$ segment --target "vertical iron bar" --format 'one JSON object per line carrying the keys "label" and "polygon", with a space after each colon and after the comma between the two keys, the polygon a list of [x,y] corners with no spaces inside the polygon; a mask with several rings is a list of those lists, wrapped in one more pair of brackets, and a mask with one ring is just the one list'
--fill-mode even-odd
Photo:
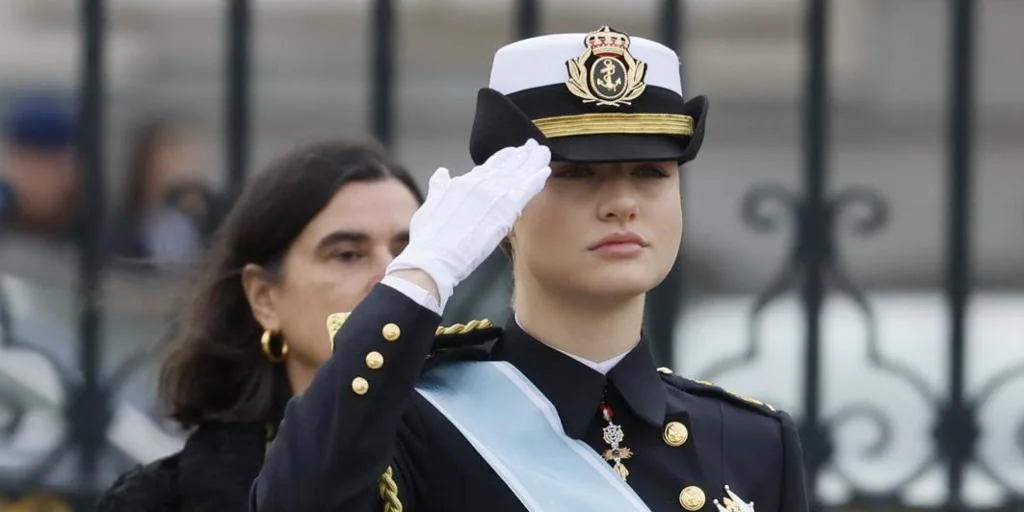
{"label": "vertical iron bar", "polygon": [[250,64],[251,46],[251,12],[249,0],[229,0],[226,26],[228,42],[227,47],[226,85],[227,151],[227,189],[228,197],[232,201],[239,195],[245,184],[248,170],[250,153],[250,92],[251,70]]}
{"label": "vertical iron bar", "polygon": [[[967,406],[965,402],[966,339],[965,324],[971,283],[970,218],[974,99],[973,68],[975,6],[973,0],[952,0],[950,7],[950,28],[952,36],[950,62],[950,87],[948,93],[949,177],[947,195],[948,201],[946,290],[950,316],[950,401],[954,410],[964,410]],[[948,471],[948,483],[951,505],[954,509],[962,509],[963,474],[972,450],[951,450]],[[947,438],[946,442],[968,442]]]}
{"label": "vertical iron bar", "polygon": [[537,36],[539,28],[539,21],[538,0],[517,0],[516,28],[516,39],[522,39]]}
{"label": "vertical iron bar", "polygon": [[390,147],[393,143],[394,101],[395,34],[394,11],[393,0],[373,0],[374,5],[373,14],[374,27],[372,36],[371,61],[373,79],[370,92],[372,109],[371,116],[372,134],[383,144]]}
{"label": "vertical iron bar", "polygon": [[659,35],[662,43],[676,51],[682,60],[681,47],[681,28],[684,22],[684,0],[662,0],[658,19]]}
{"label": "vertical iron bar", "polygon": [[105,134],[104,106],[105,94],[104,71],[105,0],[83,0],[80,5],[83,55],[80,72],[80,108],[81,126],[77,139],[77,151],[80,157],[83,186],[79,214],[76,220],[79,224],[80,314],[79,319],[80,338],[79,363],[83,380],[78,396],[71,397],[68,412],[75,443],[79,452],[79,478],[84,489],[94,486],[100,452],[105,434],[105,407],[99,381],[101,321],[100,306],[102,259],[102,233],[104,214],[104,156]]}
{"label": "vertical iron bar", "polygon": [[807,483],[810,496],[816,496],[816,483],[825,447],[820,434],[821,394],[821,312],[824,296],[824,272],[827,264],[828,214],[825,201],[829,139],[828,40],[828,0],[809,0],[805,27],[807,49],[804,133],[805,152],[804,171],[804,199],[801,215],[800,245],[806,273],[800,290],[806,313],[806,341],[804,365],[804,413],[802,429],[807,447]]}
{"label": "vertical iron bar", "polygon": [[[658,364],[666,366],[674,366],[675,330],[675,323],[682,306],[685,281],[685,270],[683,264],[683,254],[681,250],[666,279],[648,294],[646,306],[646,335],[651,341],[651,348]],[[662,43],[676,51],[682,59],[681,27],[683,23],[683,0],[662,0],[658,14],[659,37]],[[683,80],[684,95],[686,95],[686,76]],[[684,182],[681,192],[685,195],[687,188]],[[686,201],[683,200],[684,218]],[[682,173],[680,179],[685,182],[685,178]],[[687,70],[684,64],[682,71]]]}

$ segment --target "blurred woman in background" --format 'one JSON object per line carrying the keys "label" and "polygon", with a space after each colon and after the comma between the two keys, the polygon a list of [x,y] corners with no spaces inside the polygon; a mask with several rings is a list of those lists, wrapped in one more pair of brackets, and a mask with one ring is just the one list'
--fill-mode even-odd
{"label": "blurred woman in background", "polygon": [[99,506],[99,511],[144,510],[209,511],[247,510],[248,491],[263,462],[266,443],[272,438],[288,398],[305,391],[318,367],[333,351],[325,322],[329,314],[352,310],[382,276],[387,265],[406,246],[410,219],[423,197],[407,171],[387,158],[379,147],[331,140],[298,149],[277,160],[251,182],[220,228],[161,374],[160,396],[170,409],[170,416],[184,428],[194,429],[181,452],[123,474],[106,493]]}
{"label": "blurred woman in background", "polygon": [[167,270],[186,270],[192,268],[200,256],[206,240],[216,225],[219,215],[219,198],[201,178],[201,148],[198,140],[184,120],[168,115],[159,115],[146,119],[134,133],[135,140],[128,152],[126,177],[120,214],[114,227],[113,238],[114,251],[121,261],[137,268]]}

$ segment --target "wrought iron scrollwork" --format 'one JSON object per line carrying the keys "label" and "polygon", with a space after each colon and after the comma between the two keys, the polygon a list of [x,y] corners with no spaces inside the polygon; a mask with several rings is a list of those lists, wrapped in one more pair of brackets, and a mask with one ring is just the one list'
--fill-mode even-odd
{"label": "wrought iron scrollwork", "polygon": [[[819,225],[825,232],[812,232],[807,216],[811,214],[808,203],[796,194],[778,185],[768,184],[753,188],[743,199],[741,211],[743,221],[753,232],[770,233],[779,231],[788,220],[794,228],[793,240],[774,277],[752,298],[747,324],[747,337],[740,353],[717,362],[698,374],[713,381],[758,359],[761,339],[758,327],[766,308],[787,293],[796,290],[801,280],[812,270],[807,267],[806,251],[810,250],[807,244],[816,244],[822,255],[820,272],[832,294],[849,299],[865,321],[868,361],[870,365],[897,378],[911,389],[919,399],[930,406],[938,407],[939,399],[923,377],[911,368],[885,356],[880,347],[879,330],[875,313],[864,291],[854,283],[838,250],[837,235],[847,229],[862,237],[872,236],[882,231],[890,218],[884,196],[875,190],[865,187],[853,187],[842,190],[824,201],[822,212],[825,218]],[[878,435],[860,454],[864,457],[875,459],[882,457],[895,443],[896,419],[876,404],[860,401],[840,408],[804,434],[819,437],[808,444],[816,447],[820,453],[808,454],[822,465],[832,458],[833,435],[845,424],[855,421],[868,421],[876,427]],[[894,491],[920,477],[935,461],[935,457],[928,457],[907,471],[905,476],[891,485]],[[836,474],[852,488],[857,489],[857,479],[837,461],[831,461]]]}
{"label": "wrought iron scrollwork", "polygon": [[[836,239],[844,231],[863,237],[877,235],[887,225],[889,214],[885,200],[879,192],[865,187],[848,188],[833,195],[823,202],[824,232],[809,232],[807,225],[808,205],[804,199],[778,185],[761,185],[751,190],[742,201],[741,212],[744,223],[755,233],[778,233],[790,222],[795,235],[774,277],[752,298],[747,323],[747,336],[740,351],[715,363],[697,374],[712,381],[743,367],[753,365],[760,356],[761,337],[758,327],[767,307],[789,292],[795,291],[809,270],[804,257],[807,243],[819,243],[818,249],[824,256],[820,270],[830,293],[849,300],[866,323],[867,362],[871,367],[897,378],[936,414],[934,421],[935,449],[906,470],[899,479],[889,482],[886,491],[868,493],[859,488],[856,475],[832,456],[833,437],[845,425],[858,421],[872,424],[878,433],[857,455],[864,458],[878,460],[896,444],[896,419],[877,404],[859,401],[838,408],[817,425],[805,426],[804,434],[819,453],[808,454],[819,469],[829,462],[835,474],[853,490],[855,502],[863,504],[899,503],[901,489],[917,481],[930,469],[947,460],[971,461],[985,475],[1016,499],[1022,497],[1021,483],[1002,473],[977,448],[982,432],[979,422],[980,412],[991,405],[995,395],[1024,377],[1024,364],[1016,364],[996,374],[960,403],[951,402],[930,386],[925,378],[912,367],[886,356],[882,350],[876,314],[865,293],[851,278]],[[1012,449],[1024,456],[1024,417],[1022,413],[1012,432]],[[954,365],[963,365],[964,361],[949,361]],[[809,239],[814,236],[824,237],[816,242]]]}
{"label": "wrought iron scrollwork", "polygon": [[[4,318],[1,328],[0,348],[9,353],[31,354],[40,358],[56,377],[63,398],[60,404],[63,421],[61,434],[36,459],[18,467],[13,474],[0,474],[0,488],[32,490],[44,488],[46,479],[61,460],[76,450],[77,439],[75,430],[84,421],[91,421],[100,433],[105,433],[113,417],[112,398],[120,392],[131,375],[153,359],[156,351],[145,351],[134,354],[118,365],[112,375],[104,381],[100,388],[100,394],[85,400],[81,399],[83,383],[80,371],[65,364],[51,351],[40,345],[21,340],[16,336],[15,320],[10,313],[9,300],[4,290],[0,286],[0,317]],[[0,390],[0,438],[6,447],[26,427],[24,419],[33,409],[28,398],[22,393]],[[103,439],[100,451],[107,449],[110,441]]]}
{"label": "wrought iron scrollwork", "polygon": [[[974,397],[969,409],[972,421],[989,404],[996,394],[1017,379],[1024,379],[1024,363],[1020,363],[1004,370],[995,375],[985,383]],[[992,463],[984,455],[979,453],[974,457],[974,461],[980,470],[988,477],[1019,498],[1024,499],[1024,479],[1015,484],[998,471]],[[1024,458],[1024,412],[1022,412],[1015,427],[1011,426],[1013,441],[1016,447],[1006,447],[1011,450],[1015,448],[1021,457]],[[947,439],[956,439],[951,436]]]}
{"label": "wrought iron scrollwork", "polygon": [[23,401],[12,393],[0,393],[0,441],[7,445],[11,439],[21,427],[27,408]]}
{"label": "wrought iron scrollwork", "polygon": [[[9,353],[16,351],[34,354],[42,358],[50,368],[54,370],[60,381],[60,387],[65,390],[74,385],[73,371],[61,364],[56,356],[46,349],[19,341],[15,332],[10,300],[2,285],[0,285],[0,334],[0,348]],[[0,435],[5,441],[4,445],[11,446],[10,441],[20,432],[24,425],[24,419],[31,409],[26,397],[22,394],[14,392],[0,393],[0,410],[5,411],[6,420],[0,429]],[[66,446],[65,439],[58,439],[39,460],[31,462],[22,472],[22,476],[16,479],[0,475],[0,482],[14,480],[15,488],[33,486],[39,484],[40,476],[49,472],[59,459]]]}
{"label": "wrought iron scrollwork", "polygon": [[[67,445],[66,441],[67,435],[66,430],[58,440],[37,460],[30,463],[21,472],[21,476],[16,478],[0,475],[0,482],[13,480],[15,488],[29,488],[38,486],[42,475],[47,474],[59,460]],[[66,390],[73,385],[74,377],[60,364],[55,356],[42,348],[18,341],[14,336],[13,323],[5,306],[2,315],[6,318],[3,336],[0,346],[6,352],[17,350],[21,352],[32,353],[42,358],[56,372],[62,389]],[[0,409],[6,411],[6,420],[1,432],[7,446],[11,445],[10,441],[21,431],[24,425],[24,419],[31,410],[27,397],[20,393],[8,392],[0,396]],[[0,287],[1,304],[8,306],[6,296]]]}
{"label": "wrought iron scrollwork", "polygon": [[[765,307],[792,287],[799,276],[799,257],[794,246],[787,257],[783,260],[782,265],[775,278],[761,291],[755,295],[751,308],[750,318],[747,324],[747,335],[744,349],[741,353],[718,362],[698,374],[711,381],[737,368],[747,365],[757,358],[760,345],[760,336],[756,326]],[[741,210],[742,219],[754,230],[764,233],[773,232],[780,227],[783,217],[791,216],[793,225],[797,225],[800,206],[800,199],[790,191],[780,186],[769,184],[760,186],[752,190],[744,197]]]}

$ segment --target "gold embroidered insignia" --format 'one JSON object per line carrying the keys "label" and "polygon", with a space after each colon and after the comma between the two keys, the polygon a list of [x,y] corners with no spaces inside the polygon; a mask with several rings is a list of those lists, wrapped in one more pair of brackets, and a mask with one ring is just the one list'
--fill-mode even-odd
{"label": "gold embroidered insignia", "polygon": [[349,312],[340,312],[338,313],[334,313],[329,315],[326,320],[326,327],[328,332],[331,351],[333,355],[335,348],[335,344],[334,339],[338,331],[339,331],[350,314]]}
{"label": "gold embroidered insignia", "polygon": [[617,107],[629,104],[643,93],[646,87],[644,80],[647,64],[636,59],[629,53],[630,39],[628,35],[614,30],[606,25],[584,37],[586,49],[581,55],[567,62],[569,77],[566,86],[572,94],[582,99],[584,103],[592,103],[596,105]]}

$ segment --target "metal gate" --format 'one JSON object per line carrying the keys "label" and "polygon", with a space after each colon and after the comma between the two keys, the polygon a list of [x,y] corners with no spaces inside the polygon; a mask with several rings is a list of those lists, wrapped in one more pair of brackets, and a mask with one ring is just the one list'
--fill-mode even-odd
{"label": "metal gate", "polygon": [[[809,487],[814,488],[823,469],[834,459],[834,433],[849,414],[823,415],[821,390],[825,382],[821,361],[829,341],[822,336],[822,306],[828,294],[841,294],[853,300],[870,327],[876,315],[869,300],[840,264],[836,243],[837,220],[851,205],[866,208],[871,213],[859,228],[868,234],[883,227],[889,206],[880,193],[864,187],[829,193],[829,49],[828,0],[807,0],[804,24],[806,61],[803,96],[803,139],[802,190],[793,191],[771,184],[750,191],[743,206],[747,221],[755,228],[763,225],[760,208],[771,201],[785,206],[796,227],[784,269],[751,302],[751,323],[784,292],[798,290],[806,334],[802,346],[802,408],[798,418],[805,448]],[[965,321],[972,286],[971,217],[977,1],[948,0],[950,27],[948,90],[947,203],[944,292],[948,306],[948,388],[939,394],[929,387],[915,369],[887,359],[879,349],[876,333],[869,333],[871,364],[906,381],[933,410],[932,456],[904,481],[894,482],[882,492],[857,491],[844,503],[820,508],[832,510],[911,510],[902,500],[901,489],[932,467],[944,468],[949,498],[938,510],[964,510],[964,475],[969,465],[975,465],[1012,497],[998,510],[1024,510],[1024,497],[977,452],[978,440],[984,434],[978,413],[992,395],[1024,374],[1024,360],[995,376],[976,393],[968,393]],[[110,375],[101,375],[99,361],[104,327],[101,322],[104,253],[101,244],[101,224],[105,208],[104,189],[106,105],[104,72],[106,4],[103,0],[79,0],[81,41],[80,94],[83,135],[80,144],[86,191],[79,242],[80,300],[78,367],[60,375],[66,397],[64,441],[25,472],[0,474],[0,510],[59,510],[62,503],[87,511],[108,482],[96,481],[98,461],[109,448],[105,434],[112,420],[112,397],[139,359],[130,360]],[[226,0],[225,55],[228,193],[235,197],[243,186],[249,169],[251,14],[248,0]],[[396,29],[394,0],[376,0],[372,8],[370,131],[386,144],[393,139]],[[647,330],[660,343],[656,348],[659,361],[672,361],[673,333],[686,281],[684,269],[677,263],[667,281],[651,294]],[[663,0],[657,13],[661,40],[674,48],[680,45],[686,2]],[[540,0],[517,0],[514,37],[538,34]],[[48,488],[42,482],[66,454],[76,454],[75,485],[64,488]],[[0,425],[0,439],[15,429],[26,407],[14,397],[0,395],[0,411],[7,411],[6,423]],[[714,376],[750,362],[756,356],[758,340],[752,335],[746,353],[709,368],[705,376]],[[11,319],[1,307],[0,327],[9,334]],[[483,273],[504,273],[501,262],[487,265]],[[1021,424],[1016,448],[1024,453],[1024,428]],[[6,345],[34,349],[4,335]],[[899,420],[867,410],[882,423]]]}

